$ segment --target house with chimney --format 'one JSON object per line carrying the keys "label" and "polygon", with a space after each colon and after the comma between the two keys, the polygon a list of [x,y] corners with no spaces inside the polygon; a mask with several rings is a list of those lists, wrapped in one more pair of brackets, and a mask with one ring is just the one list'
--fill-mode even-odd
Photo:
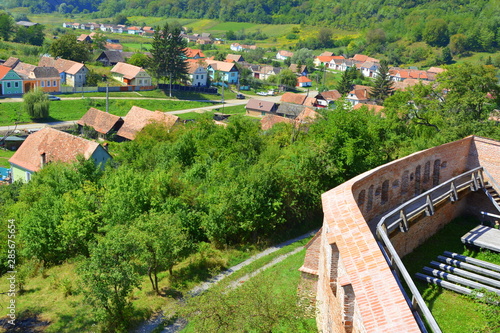
{"label": "house with chimney", "polygon": [[239,72],[235,64],[236,63],[221,62],[223,61],[208,60],[207,58],[206,62],[208,65],[207,69],[210,77],[212,81],[216,81],[215,78],[215,74],[216,72],[220,73],[222,81],[231,84],[236,84],[239,79]]}
{"label": "house with chimney", "polygon": [[9,160],[12,172],[12,180],[17,181],[28,182],[36,171],[37,172],[50,163],[71,163],[77,161],[79,155],[86,159],[91,159],[102,168],[111,157],[107,151],[101,146],[98,143],[51,128],[45,128],[29,135],[21,146]]}
{"label": "house with chimney", "polygon": [[360,85],[355,85],[353,90],[350,91],[347,96],[346,99],[348,101],[354,106],[358,104],[359,103],[368,104],[366,103],[370,100],[370,96],[371,88],[373,87]]}
{"label": "house with chimney", "polygon": [[208,75],[207,66],[205,63],[201,62],[194,62],[190,61],[189,63],[188,61],[188,74],[190,78],[191,86],[196,87],[206,87],[208,82]]}
{"label": "house with chimney", "polygon": [[265,116],[269,114],[275,114],[278,107],[276,103],[268,101],[261,100],[255,99],[251,99],[247,102],[246,109],[246,113],[247,115],[256,116]]}

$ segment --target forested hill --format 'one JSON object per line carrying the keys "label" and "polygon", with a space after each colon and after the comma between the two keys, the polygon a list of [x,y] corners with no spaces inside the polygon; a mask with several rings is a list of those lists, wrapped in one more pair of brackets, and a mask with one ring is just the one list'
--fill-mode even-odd
{"label": "forested hill", "polygon": [[398,24],[403,31],[416,26],[420,23],[433,18],[442,18],[449,23],[467,29],[479,22],[484,26],[490,24],[497,24],[500,19],[500,0],[409,0],[405,1],[391,0],[206,0],[43,0],[7,0],[3,3],[8,7],[21,6],[30,7],[35,12],[45,12],[58,11],[62,12],[81,11],[98,12],[98,17],[112,17],[120,12],[129,16],[141,15],[186,18],[205,18],[232,21],[281,24],[286,23],[326,24],[342,28],[356,29],[370,27],[379,24]]}

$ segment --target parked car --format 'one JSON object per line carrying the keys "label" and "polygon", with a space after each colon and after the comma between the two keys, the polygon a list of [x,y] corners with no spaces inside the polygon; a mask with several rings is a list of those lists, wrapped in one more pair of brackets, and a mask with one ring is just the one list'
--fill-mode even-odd
{"label": "parked car", "polygon": [[257,92],[257,95],[263,96],[267,96],[267,92]]}
{"label": "parked car", "polygon": [[49,95],[47,96],[49,101],[59,101],[61,100],[60,97],[53,95]]}
{"label": "parked car", "polygon": [[240,93],[239,92],[236,96],[237,99],[245,99],[245,95],[244,95]]}

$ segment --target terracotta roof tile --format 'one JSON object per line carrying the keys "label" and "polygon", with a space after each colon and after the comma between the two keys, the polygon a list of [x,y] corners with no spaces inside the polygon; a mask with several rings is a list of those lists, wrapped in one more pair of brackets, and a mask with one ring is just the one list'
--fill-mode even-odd
{"label": "terracotta roof tile", "polygon": [[285,92],[282,96],[280,100],[282,102],[292,103],[296,104],[300,104],[302,105],[306,99],[306,95],[292,93],[290,92]]}
{"label": "terracotta roof tile", "polygon": [[276,108],[276,104],[273,102],[255,99],[251,99],[247,102],[246,109],[257,111],[271,112]]}
{"label": "terracotta roof tile", "polygon": [[261,126],[262,130],[268,130],[272,128],[275,124],[280,123],[284,123],[293,124],[294,122],[292,119],[272,114],[271,114],[264,116],[261,120]]}
{"label": "terracotta roof tile", "polygon": [[165,124],[167,128],[170,128],[178,121],[179,117],[171,114],[158,111],[152,111],[135,106],[133,106],[126,116],[123,119],[124,123],[116,134],[127,139],[131,140],[135,139],[137,133],[139,132],[147,125],[154,122],[161,123]]}
{"label": "terracotta roof tile", "polygon": [[209,65],[215,70],[218,70],[224,72],[230,72],[235,67],[235,63],[231,63],[219,61],[207,59],[206,62]]}
{"label": "terracotta roof tile", "polygon": [[52,57],[42,57],[39,62],[37,66],[46,67],[53,67],[57,69],[59,73],[63,72],[74,75],[84,67],[84,64],[73,61],[60,58],[56,59]]}
{"label": "terracotta roof tile", "polygon": [[97,132],[101,133],[106,134],[111,131],[118,122],[122,122],[122,118],[118,116],[107,113],[94,108],[90,108],[81,119],[77,121],[77,124],[84,126],[90,126],[94,128]]}
{"label": "terracotta roof tile", "polygon": [[7,67],[14,68],[20,61],[20,59],[18,58],[13,57],[9,57],[5,62],[3,65]]}
{"label": "terracotta roof tile", "polygon": [[7,66],[0,65],[0,80],[4,78],[2,77],[6,77],[4,76],[8,74],[7,73],[12,69],[9,67],[5,67]]}
{"label": "terracotta roof tile", "polygon": [[116,73],[120,74],[124,76],[124,78],[131,79],[135,78],[140,72],[145,72],[143,71],[145,70],[140,67],[129,64],[122,62],[118,62],[111,70],[112,73]]}
{"label": "terracotta roof tile", "polygon": [[341,98],[343,96],[336,90],[332,90],[328,91],[325,91],[321,93],[321,96],[326,100],[331,100],[335,101]]}
{"label": "terracotta roof tile", "polygon": [[78,155],[82,155],[87,159],[91,157],[99,145],[98,143],[91,141],[63,132],[50,128],[45,128],[28,136],[26,140],[16,152],[9,160],[9,162],[31,171],[38,171],[41,167],[41,154],[45,153],[45,162],[71,162],[75,161]]}

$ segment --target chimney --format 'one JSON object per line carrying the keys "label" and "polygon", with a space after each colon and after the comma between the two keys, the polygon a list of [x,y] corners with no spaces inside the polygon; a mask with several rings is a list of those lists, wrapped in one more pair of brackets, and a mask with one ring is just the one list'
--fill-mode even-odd
{"label": "chimney", "polygon": [[40,155],[40,167],[43,168],[46,163],[46,153],[44,152],[43,151]]}

